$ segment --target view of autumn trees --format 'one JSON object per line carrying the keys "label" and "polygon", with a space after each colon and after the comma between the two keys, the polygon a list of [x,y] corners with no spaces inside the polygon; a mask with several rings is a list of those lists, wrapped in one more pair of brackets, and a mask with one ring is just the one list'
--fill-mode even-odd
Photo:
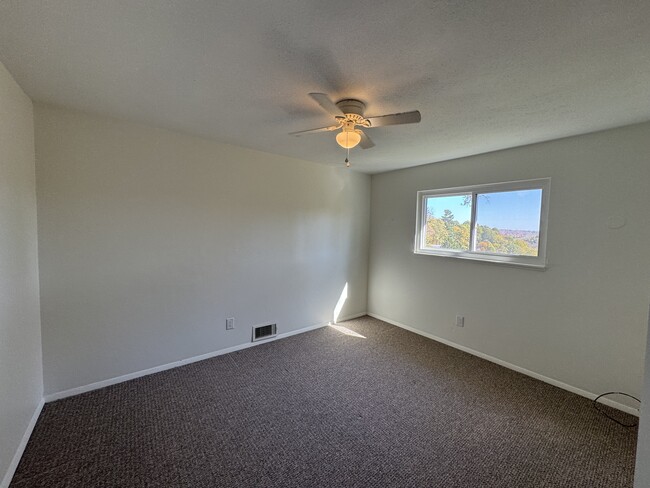
{"label": "view of autumn trees", "polygon": [[[538,256],[538,232],[517,230],[491,228],[487,226],[477,225],[476,232],[476,247],[475,251],[516,255]],[[458,222],[451,211],[446,209],[440,218],[435,217],[432,213],[428,213],[426,228],[426,246],[430,247],[457,250],[469,250],[470,244],[470,222],[466,221],[462,223]]]}

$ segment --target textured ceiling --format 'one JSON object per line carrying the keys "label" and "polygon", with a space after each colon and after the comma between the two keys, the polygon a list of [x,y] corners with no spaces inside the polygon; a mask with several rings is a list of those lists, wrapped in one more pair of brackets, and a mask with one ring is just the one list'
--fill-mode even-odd
{"label": "textured ceiling", "polygon": [[420,109],[421,124],[369,129],[376,148],[351,151],[354,169],[372,173],[443,160],[633,123],[650,119],[650,1],[546,0],[371,1],[253,0],[225,1],[203,0],[0,0],[0,59],[33,99],[180,131],[246,147],[328,164],[340,164],[345,156],[330,132],[293,138],[288,132],[329,125],[332,119],[307,96],[308,91],[326,92],[335,100],[351,96],[367,102],[367,116]]}

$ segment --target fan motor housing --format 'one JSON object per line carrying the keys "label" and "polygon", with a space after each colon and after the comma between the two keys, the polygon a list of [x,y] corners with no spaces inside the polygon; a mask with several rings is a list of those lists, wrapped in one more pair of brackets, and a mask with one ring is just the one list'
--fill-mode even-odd
{"label": "fan motor housing", "polygon": [[336,106],[345,114],[353,114],[357,115],[362,116],[365,110],[365,104],[359,100],[353,99],[344,99],[336,103]]}

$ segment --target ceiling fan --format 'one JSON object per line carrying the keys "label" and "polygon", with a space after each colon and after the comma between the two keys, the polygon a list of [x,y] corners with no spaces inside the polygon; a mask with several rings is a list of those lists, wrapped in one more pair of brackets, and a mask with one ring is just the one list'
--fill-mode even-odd
{"label": "ceiling fan", "polygon": [[[322,108],[336,119],[336,123],[331,126],[289,133],[298,136],[305,134],[341,130],[336,136],[336,140],[339,145],[348,151],[358,145],[365,150],[376,146],[373,142],[358,126],[366,129],[378,127],[403,124],[418,123],[422,120],[419,110],[371,117],[364,117],[365,105],[362,101],[355,99],[343,99],[335,103],[325,93],[309,93],[310,97],[316,101]],[[348,157],[345,162],[349,166]]]}

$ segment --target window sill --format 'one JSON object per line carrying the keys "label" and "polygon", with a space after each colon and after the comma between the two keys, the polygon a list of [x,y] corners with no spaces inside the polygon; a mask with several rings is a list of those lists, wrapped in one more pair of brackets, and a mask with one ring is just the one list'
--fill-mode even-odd
{"label": "window sill", "polygon": [[423,250],[416,250],[413,254],[420,255],[433,256],[446,258],[459,259],[508,266],[535,270],[540,271],[544,271],[548,268],[546,263],[536,262],[532,259],[527,261],[522,260],[518,257],[512,257],[488,255],[482,255],[475,253],[447,252]]}

